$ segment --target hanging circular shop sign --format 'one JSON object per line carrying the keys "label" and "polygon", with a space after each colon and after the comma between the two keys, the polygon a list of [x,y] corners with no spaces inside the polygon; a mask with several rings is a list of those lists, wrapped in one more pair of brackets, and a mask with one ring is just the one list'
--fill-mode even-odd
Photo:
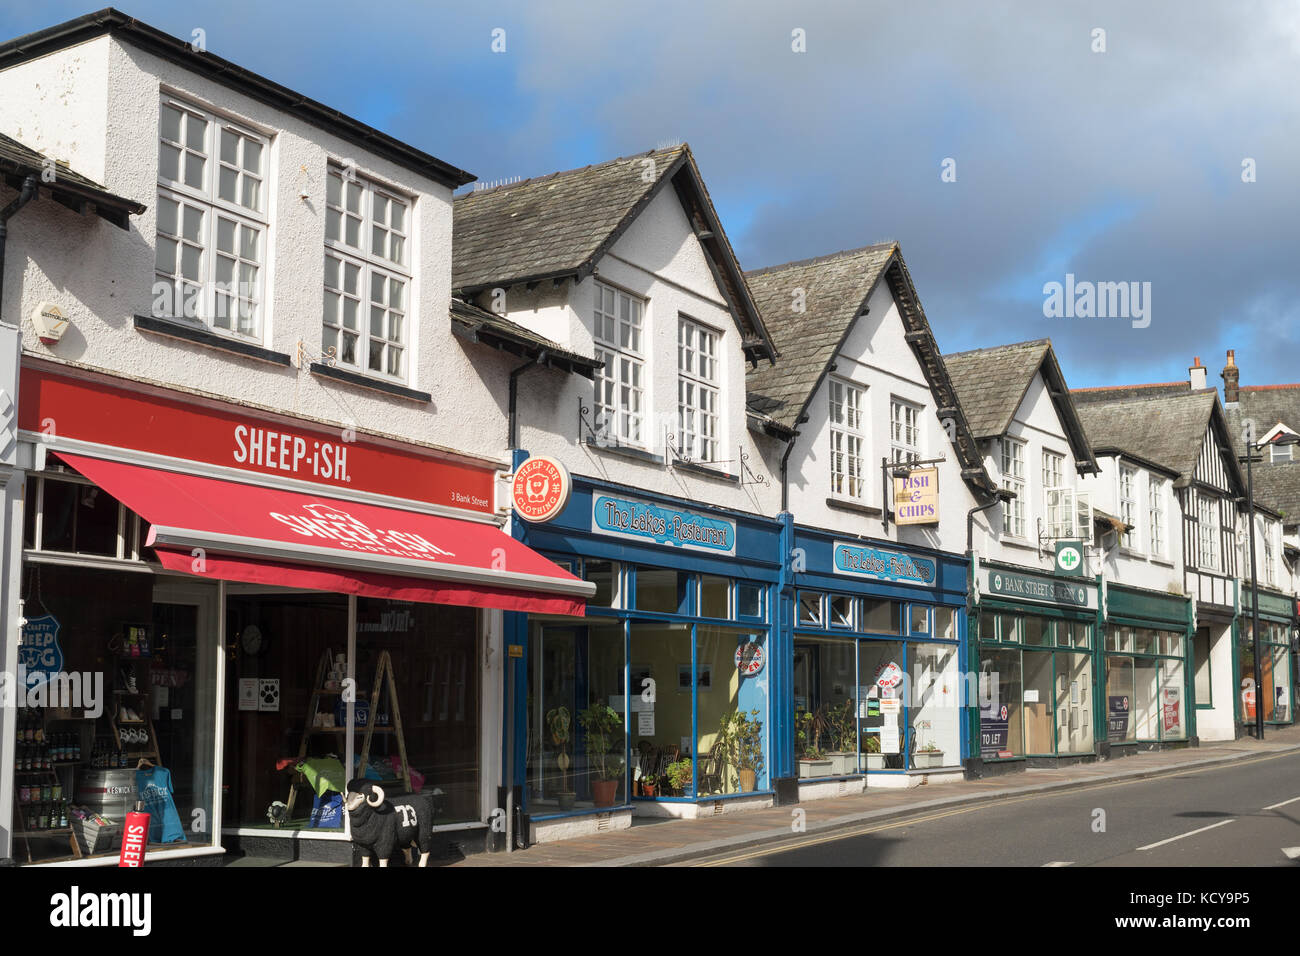
{"label": "hanging circular shop sign", "polygon": [[734,656],[736,666],[742,676],[747,677],[757,675],[762,669],[765,662],[765,652],[762,645],[756,642],[747,642],[738,646]]}
{"label": "hanging circular shop sign", "polygon": [[528,522],[542,523],[551,521],[563,511],[568,502],[572,488],[571,477],[563,464],[549,457],[535,456],[527,459],[516,469],[511,486],[511,499],[515,511]]}
{"label": "hanging circular shop sign", "polygon": [[887,664],[882,665],[878,670],[876,674],[876,684],[882,687],[892,688],[898,686],[903,681],[903,674],[902,670],[896,663],[891,661]]}

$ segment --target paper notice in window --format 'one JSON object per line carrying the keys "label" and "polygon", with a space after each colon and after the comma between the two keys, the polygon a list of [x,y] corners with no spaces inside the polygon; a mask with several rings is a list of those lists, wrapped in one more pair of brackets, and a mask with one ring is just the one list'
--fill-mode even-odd
{"label": "paper notice in window", "polygon": [[899,753],[899,744],[900,738],[897,726],[891,727],[886,726],[882,728],[880,734],[881,748],[881,752],[887,754],[895,754]]}
{"label": "paper notice in window", "polygon": [[655,715],[653,710],[643,711],[638,712],[638,736],[643,737],[653,737],[655,733]]}

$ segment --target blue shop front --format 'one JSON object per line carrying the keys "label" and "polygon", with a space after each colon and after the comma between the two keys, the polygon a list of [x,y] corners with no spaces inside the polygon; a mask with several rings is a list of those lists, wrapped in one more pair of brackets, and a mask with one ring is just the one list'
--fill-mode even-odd
{"label": "blue shop front", "polygon": [[965,653],[967,564],[961,555],[799,527],[793,529],[791,599],[793,632],[789,697],[776,704],[787,717],[789,747],[777,753],[778,774],[812,780],[869,774],[868,785],[907,786],[911,775],[945,769],[961,773],[968,716],[962,705],[962,675],[966,672]]}
{"label": "blue shop front", "polygon": [[[564,510],[544,524],[513,520],[513,535],[597,588],[581,618],[507,613],[505,634],[510,656],[506,679],[506,773],[537,837],[539,826],[581,827],[583,815],[605,818],[615,810],[693,817],[704,804],[770,797],[774,706],[772,661],[782,658],[781,640],[772,620],[778,602],[782,524],[775,520],[576,476]],[[630,812],[615,815],[629,823]]]}

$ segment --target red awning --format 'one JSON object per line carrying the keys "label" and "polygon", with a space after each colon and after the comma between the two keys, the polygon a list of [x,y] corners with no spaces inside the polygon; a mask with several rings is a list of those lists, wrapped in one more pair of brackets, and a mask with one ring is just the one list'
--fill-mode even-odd
{"label": "red awning", "polygon": [[151,523],[148,540],[165,568],[213,579],[347,593],[429,603],[441,603],[550,614],[582,615],[595,585],[580,580],[489,524],[259,486],[58,452],[60,458]]}

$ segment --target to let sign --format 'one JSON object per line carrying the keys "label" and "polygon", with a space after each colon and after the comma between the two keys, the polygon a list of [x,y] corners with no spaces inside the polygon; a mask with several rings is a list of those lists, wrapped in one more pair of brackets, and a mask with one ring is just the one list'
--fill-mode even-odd
{"label": "to let sign", "polygon": [[939,520],[938,481],[937,468],[923,468],[914,470],[904,476],[894,475],[895,522],[900,525],[938,524]]}

